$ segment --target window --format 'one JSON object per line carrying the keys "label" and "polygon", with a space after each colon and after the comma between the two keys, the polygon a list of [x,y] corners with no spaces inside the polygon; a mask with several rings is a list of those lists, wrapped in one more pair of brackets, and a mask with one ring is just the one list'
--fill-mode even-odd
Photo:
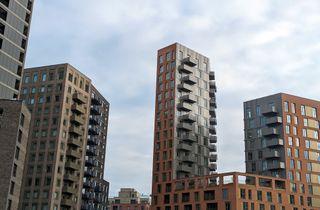
{"label": "window", "polygon": [[223,197],[224,200],[227,200],[229,198],[228,193],[228,189],[222,189]]}
{"label": "window", "polygon": [[33,76],[33,82],[37,82],[38,80],[38,74],[36,72]]}
{"label": "window", "polygon": [[159,63],[162,64],[163,62],[163,56],[161,54],[159,57]]}
{"label": "window", "polygon": [[243,208],[241,209],[245,210],[248,210],[248,202],[243,202]]}
{"label": "window", "polygon": [[301,115],[303,115],[304,117],[305,113],[305,106],[301,105]]}
{"label": "window", "polygon": [[289,197],[290,203],[291,204],[295,204],[294,195],[290,195]]}
{"label": "window", "polygon": [[317,117],[317,113],[316,108],[312,108],[312,117],[316,118]]}
{"label": "window", "polygon": [[295,138],[296,146],[299,147],[300,146],[300,142],[299,138]]}
{"label": "window", "polygon": [[297,112],[295,110],[296,108],[294,103],[291,103],[291,112],[293,113]]}
{"label": "window", "polygon": [[17,166],[14,162],[13,171],[13,176],[16,177],[17,170]]}
{"label": "window", "polygon": [[8,199],[8,201],[7,210],[11,210],[12,204],[12,200]]}
{"label": "window", "polygon": [[286,134],[290,134],[290,126],[286,125]]}
{"label": "window", "polygon": [[286,100],[284,103],[284,111],[287,112],[289,111],[288,102]]}
{"label": "window", "polygon": [[10,191],[11,196],[12,195],[14,194],[14,190],[15,184],[12,180],[11,182]]}
{"label": "window", "polygon": [[257,191],[257,200],[262,201],[262,191]]}
{"label": "window", "polygon": [[290,124],[291,122],[291,116],[290,115],[286,115],[287,119],[287,123]]}
{"label": "window", "polygon": [[306,137],[307,135],[307,130],[306,129],[302,129],[303,137]]}
{"label": "window", "polygon": [[302,164],[300,160],[297,160],[297,169],[301,170],[302,166]]}
{"label": "window", "polygon": [[292,146],[293,145],[293,141],[292,137],[289,136],[288,139],[288,145]]}
{"label": "window", "polygon": [[308,127],[308,119],[304,118],[304,126],[307,127]]}
{"label": "window", "polygon": [[245,189],[240,189],[240,196],[242,199],[246,199],[246,193]]}
{"label": "window", "polygon": [[42,75],[42,80],[43,82],[46,81],[47,77],[47,75],[48,74],[44,73]]}
{"label": "window", "polygon": [[17,145],[15,155],[15,159],[19,160],[17,159],[19,159],[20,149]]}
{"label": "window", "polygon": [[268,202],[272,202],[272,193],[271,192],[267,192],[266,196],[267,194],[267,200]]}
{"label": "window", "polygon": [[26,84],[30,82],[30,76],[25,76],[24,80],[24,84],[25,82]]}
{"label": "window", "polygon": [[287,148],[287,156],[290,157],[292,156],[292,149],[291,148]]}

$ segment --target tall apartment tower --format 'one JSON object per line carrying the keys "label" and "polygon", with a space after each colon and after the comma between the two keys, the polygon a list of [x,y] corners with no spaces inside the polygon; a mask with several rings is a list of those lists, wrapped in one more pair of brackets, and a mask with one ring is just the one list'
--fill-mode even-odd
{"label": "tall apartment tower", "polygon": [[282,93],[277,94],[245,102],[244,107],[246,168],[246,172],[288,179],[286,189],[289,189],[291,194],[301,194],[300,201],[303,200],[305,195],[308,195],[307,202],[308,206],[320,207],[320,144],[319,140],[320,102]]}
{"label": "tall apartment tower", "polygon": [[173,189],[172,187],[175,180],[184,178],[208,175],[216,171],[216,162],[217,158],[216,151],[216,115],[215,111],[216,107],[216,96],[215,98],[216,86],[214,80],[214,72],[210,71],[210,64],[208,58],[180,44],[176,43],[157,51],[157,73],[155,115],[154,142],[153,173],[152,196],[152,207],[158,209],[172,200],[170,193]]}
{"label": "tall apartment tower", "polygon": [[11,210],[18,209],[18,205],[20,196],[22,177],[24,168],[28,137],[29,127],[31,115],[28,109],[21,101],[4,99],[0,99],[0,158],[1,162],[0,167],[0,209],[7,210]]}
{"label": "tall apartment tower", "polygon": [[23,71],[27,46],[32,11],[33,5],[33,0],[0,0],[0,98],[12,99],[16,99],[18,98]]}
{"label": "tall apartment tower", "polygon": [[104,173],[105,153],[107,142],[108,119],[109,115],[109,103],[93,85],[91,88],[91,94],[90,98],[91,102],[90,111],[88,132],[88,136],[86,148],[85,161],[85,165],[83,182],[82,197],[82,204],[81,209],[84,210],[103,210],[107,209],[108,200],[109,184],[108,182],[104,180]]}

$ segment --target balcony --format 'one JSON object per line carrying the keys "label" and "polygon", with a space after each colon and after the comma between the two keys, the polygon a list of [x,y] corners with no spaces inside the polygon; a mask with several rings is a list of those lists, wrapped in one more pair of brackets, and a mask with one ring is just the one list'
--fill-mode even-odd
{"label": "balcony", "polygon": [[70,181],[75,182],[79,181],[79,176],[77,176],[70,174],[65,174],[64,177],[64,179]]}
{"label": "balcony", "polygon": [[88,180],[83,181],[83,187],[86,188],[94,188],[95,186],[95,182],[93,181],[91,181],[87,179]]}
{"label": "balcony", "polygon": [[278,151],[274,150],[268,150],[264,152],[264,158],[266,159],[270,159],[279,158],[280,157],[280,153]]}
{"label": "balcony", "polygon": [[212,143],[217,143],[217,136],[210,135],[209,137],[209,141],[212,145]]}
{"label": "balcony", "polygon": [[186,114],[179,117],[179,119],[180,122],[185,122],[192,123],[196,121],[196,119],[195,115],[191,114]]}
{"label": "balcony", "polygon": [[209,95],[211,98],[215,97],[215,93],[217,92],[213,89],[209,89]]}
{"label": "balcony", "polygon": [[209,161],[212,162],[216,162],[217,160],[217,154],[210,154],[209,157]]}
{"label": "balcony", "polygon": [[95,125],[99,125],[99,124],[101,120],[99,115],[90,115],[89,119],[89,123]]}
{"label": "balcony", "polygon": [[215,80],[215,72],[214,71],[210,71],[209,74],[209,80]]}
{"label": "balcony", "polygon": [[80,152],[79,152],[75,150],[68,149],[66,153],[67,156],[69,156],[80,159],[81,157],[81,156]]}
{"label": "balcony", "polygon": [[193,74],[194,74],[194,69],[191,67],[185,64],[183,64],[178,67],[180,68],[178,68],[180,73]]}
{"label": "balcony", "polygon": [[216,171],[217,169],[217,164],[215,163],[209,163],[209,165],[208,166],[210,171]]}
{"label": "balcony", "polygon": [[262,110],[262,114],[266,116],[273,116],[278,114],[277,108],[274,106],[269,107],[267,108]]}
{"label": "balcony", "polygon": [[210,125],[209,128],[209,133],[215,135],[216,133],[216,127],[212,125]]}
{"label": "balcony", "polygon": [[183,59],[182,62],[183,63],[188,65],[189,66],[193,67],[197,65],[197,60],[193,58],[189,57],[187,57]]}
{"label": "balcony", "polygon": [[177,167],[177,171],[183,172],[186,173],[192,173],[192,167],[190,167],[186,165],[178,165]]}
{"label": "balcony", "polygon": [[191,163],[197,162],[196,161],[196,160],[195,156],[189,155],[185,155],[187,156],[181,156],[180,159],[182,162]]}
{"label": "balcony", "polygon": [[72,111],[78,114],[84,114],[85,113],[85,109],[84,109],[83,105],[81,105],[74,103],[73,105],[72,103],[71,109]]}
{"label": "balcony", "polygon": [[97,171],[93,169],[89,168],[87,168],[84,173],[84,176],[89,177],[96,177],[97,175]]}
{"label": "balcony", "polygon": [[283,162],[276,162],[272,164],[268,164],[267,169],[268,170],[274,170],[285,169],[285,163]]}
{"label": "balcony", "polygon": [[179,85],[178,83],[177,88],[179,91],[188,92],[188,93],[193,91],[193,87],[191,85],[184,83],[180,84]]}
{"label": "balcony", "polygon": [[82,147],[82,143],[79,139],[74,137],[70,137],[68,140],[68,144],[70,144],[74,146],[81,147]]}
{"label": "balcony", "polygon": [[65,167],[71,169],[76,170],[80,170],[81,166],[78,164],[74,162],[68,161],[65,163]]}
{"label": "balcony", "polygon": [[216,93],[217,89],[216,86],[216,82],[214,81],[210,81],[209,84],[210,89],[214,90]]}
{"label": "balcony", "polygon": [[182,102],[195,103],[196,101],[196,97],[192,94],[187,94],[189,95],[184,95],[180,97],[180,101]]}
{"label": "balcony", "polygon": [[95,188],[95,192],[102,192],[103,191],[103,187],[101,185],[97,185]]}
{"label": "balcony", "polygon": [[181,143],[177,145],[177,150],[192,151],[192,146],[185,143]]}
{"label": "balcony", "polygon": [[74,187],[67,186],[63,186],[62,192],[63,191],[65,193],[72,194],[76,194],[77,193],[77,189]]}
{"label": "balcony", "polygon": [[90,145],[98,145],[99,143],[99,139],[95,137],[91,136],[89,136],[88,139],[87,144]]}
{"label": "balcony", "polygon": [[86,156],[85,163],[86,166],[91,166],[89,167],[94,166],[98,166],[98,161],[96,159],[90,158]]}
{"label": "balcony", "polygon": [[212,117],[216,117],[216,113],[215,108],[211,107],[209,109],[209,113]]}
{"label": "balcony", "polygon": [[83,132],[81,128],[79,127],[75,127],[77,126],[72,125],[69,130],[69,132],[79,136],[83,135]]}
{"label": "balcony", "polygon": [[210,101],[210,107],[212,107],[217,108],[216,99],[215,98],[211,98]]}
{"label": "balcony", "polygon": [[99,127],[90,125],[88,130],[88,134],[91,135],[99,135],[100,131]]}
{"label": "balcony", "polygon": [[279,138],[274,138],[272,139],[268,139],[266,143],[267,147],[274,147],[283,146],[284,144],[284,140]]}
{"label": "balcony", "polygon": [[93,200],[94,198],[94,193],[92,192],[86,192],[82,194],[82,198],[85,200]]}
{"label": "balcony", "polygon": [[191,75],[187,75],[189,76],[185,76],[181,78],[181,80],[182,82],[187,84],[192,85],[196,84],[197,81],[195,77]]}
{"label": "balcony", "polygon": [[212,152],[217,152],[217,148],[215,144],[209,144],[208,147],[211,153]]}
{"label": "balcony", "polygon": [[74,93],[72,97],[74,101],[75,101],[82,104],[86,103],[86,98],[81,94],[77,92],[75,93]]}
{"label": "balcony", "polygon": [[211,116],[209,120],[210,124],[211,125],[217,125],[217,119],[212,117]]}
{"label": "balcony", "polygon": [[76,202],[70,199],[64,198],[62,198],[61,201],[61,205],[64,206],[72,207],[76,205]]}
{"label": "balcony", "polygon": [[188,112],[192,111],[192,105],[184,102],[180,102],[177,106],[177,108],[179,111],[183,111]]}
{"label": "balcony", "polygon": [[180,140],[190,142],[196,142],[196,136],[194,134],[190,133],[185,133],[187,134],[182,134],[179,138]]}
{"label": "balcony", "polygon": [[91,99],[91,104],[96,105],[102,105],[102,101],[101,100],[96,94],[92,94]]}
{"label": "balcony", "polygon": [[262,135],[266,137],[274,136],[279,135],[279,134],[276,128],[275,128],[266,127],[262,128]]}
{"label": "balcony", "polygon": [[80,116],[76,115],[72,115],[70,119],[70,120],[72,123],[76,123],[78,125],[83,125],[84,123],[84,119]]}
{"label": "balcony", "polygon": [[194,126],[191,125],[187,123],[178,123],[177,126],[177,128],[183,130],[190,131],[194,130]]}
{"label": "balcony", "polygon": [[282,122],[282,118],[280,116],[276,116],[274,117],[266,118],[266,124],[269,125],[275,125],[283,123]]}
{"label": "balcony", "polygon": [[101,110],[100,106],[95,105],[91,105],[90,110],[92,112],[89,112],[93,115],[101,115]]}
{"label": "balcony", "polygon": [[89,156],[96,156],[97,155],[97,151],[94,146],[91,146],[87,145],[86,150],[86,154]]}

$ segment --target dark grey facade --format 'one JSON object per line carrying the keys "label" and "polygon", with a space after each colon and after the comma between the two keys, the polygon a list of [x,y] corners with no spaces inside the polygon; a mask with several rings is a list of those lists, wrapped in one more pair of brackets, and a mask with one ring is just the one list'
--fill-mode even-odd
{"label": "dark grey facade", "polygon": [[28,109],[21,101],[2,99],[0,99],[0,158],[1,162],[0,167],[0,209],[11,210],[18,209],[18,204],[20,200],[20,194],[22,182],[22,177],[24,169],[27,145],[28,143],[28,134],[31,115]]}
{"label": "dark grey facade", "polygon": [[94,86],[91,86],[91,101],[89,121],[88,132],[88,138],[86,148],[85,163],[83,183],[82,196],[82,203],[81,210],[103,210],[107,209],[109,187],[109,183],[104,180],[104,172],[105,154],[107,142],[108,119],[109,113],[109,103],[98,91]]}
{"label": "dark grey facade", "polygon": [[25,60],[31,17],[33,5],[33,0],[0,0],[0,98],[12,99],[16,99],[18,98],[21,81]]}

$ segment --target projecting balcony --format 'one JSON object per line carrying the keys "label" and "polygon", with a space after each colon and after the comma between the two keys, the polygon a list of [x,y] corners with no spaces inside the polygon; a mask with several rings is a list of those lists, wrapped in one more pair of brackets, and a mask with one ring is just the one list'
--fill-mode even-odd
{"label": "projecting balcony", "polygon": [[80,170],[81,166],[78,164],[74,162],[68,161],[65,163],[65,167],[71,169],[76,170]]}
{"label": "projecting balcony", "polygon": [[210,71],[209,74],[209,80],[215,80],[215,72],[214,71]]}
{"label": "projecting balcony", "polygon": [[179,119],[180,122],[185,122],[192,123],[196,121],[196,119],[195,115],[191,114],[186,114],[179,117]]}
{"label": "projecting balcony", "polygon": [[212,162],[216,162],[217,160],[217,154],[210,154],[209,157],[209,161]]}
{"label": "projecting balcony", "polygon": [[195,103],[196,101],[196,97],[192,94],[187,94],[189,95],[184,95],[180,97],[180,101],[182,102]]}
{"label": "projecting balcony", "polygon": [[210,171],[216,171],[217,169],[217,164],[215,163],[209,163],[209,165],[208,166]]}
{"label": "projecting balcony", "polygon": [[96,177],[97,175],[97,171],[93,169],[87,168],[84,173],[84,176],[89,177]]}
{"label": "projecting balcony", "polygon": [[217,152],[217,148],[215,144],[209,144],[208,147],[209,147],[209,151],[212,152]]}
{"label": "projecting balcony", "polygon": [[267,147],[274,147],[283,146],[284,144],[284,140],[279,138],[271,138],[273,139],[268,139],[266,142]]}
{"label": "projecting balcony", "polygon": [[209,137],[209,141],[212,145],[212,143],[217,143],[217,136],[210,135]]}
{"label": "projecting balcony", "polygon": [[83,181],[83,187],[86,188],[91,188],[91,189],[95,187],[95,182],[93,181],[91,181],[87,179],[88,180]]}
{"label": "projecting balcony", "polygon": [[98,166],[98,161],[96,159],[88,157],[87,155],[85,159],[85,165],[87,166],[91,166],[89,167],[94,166]]}
{"label": "projecting balcony", "polygon": [[79,139],[74,137],[70,137],[68,140],[68,144],[70,144],[74,146],[81,147],[82,147],[82,143]]}
{"label": "projecting balcony", "polygon": [[194,74],[194,68],[191,67],[185,64],[181,64],[179,67],[179,72],[182,73],[190,74]]}
{"label": "projecting balcony", "polygon": [[215,98],[211,98],[210,101],[210,107],[212,107],[217,108],[216,99]]}
{"label": "projecting balcony", "polygon": [[179,91],[188,92],[188,93],[193,91],[193,87],[191,85],[184,83],[180,84],[179,85],[178,83],[177,88]]}
{"label": "projecting balcony", "polygon": [[[86,204],[82,204],[81,206],[81,210],[95,210],[94,204],[92,203],[88,203]],[[86,198],[85,200],[87,200]]]}
{"label": "projecting balcony", "polygon": [[276,116],[274,117],[266,118],[266,124],[269,125],[275,125],[283,123],[282,122],[282,118],[280,116]]}
{"label": "projecting balcony", "polygon": [[180,159],[182,162],[191,163],[197,162],[196,161],[196,160],[195,156],[191,155],[187,155],[185,156],[181,156]]}
{"label": "projecting balcony", "polygon": [[177,128],[183,130],[190,131],[194,130],[194,126],[190,125],[192,124],[184,123],[178,123],[177,126]]}
{"label": "projecting balcony", "polygon": [[88,139],[87,144],[90,145],[98,145],[99,143],[99,139],[97,137],[89,136]]}
{"label": "projecting balcony", "polygon": [[177,171],[181,172],[190,173],[192,172],[192,167],[190,167],[186,165],[178,165],[177,167]]}
{"label": "projecting balcony", "polygon": [[66,206],[71,207],[76,205],[76,202],[71,199],[63,198],[61,200],[61,204],[62,206]]}
{"label": "projecting balcony", "polygon": [[92,192],[86,192],[82,194],[82,198],[85,200],[90,200],[94,199],[94,193]]}
{"label": "projecting balcony", "polygon": [[66,153],[67,156],[69,156],[80,159],[81,157],[81,156],[80,152],[79,152],[75,150],[68,149]]}
{"label": "projecting balcony", "polygon": [[95,147],[87,145],[86,150],[86,154],[89,156],[96,156],[97,154],[97,149],[96,151]]}
{"label": "projecting balcony", "polygon": [[180,140],[190,142],[196,142],[196,136],[194,134],[190,133],[185,133],[187,134],[182,134],[179,138]]}
{"label": "projecting balcony", "polygon": [[285,163],[283,162],[276,162],[272,164],[268,164],[267,169],[268,170],[274,170],[285,169]]}
{"label": "projecting balcony", "polygon": [[217,125],[217,119],[212,117],[211,116],[209,120],[210,124],[211,125]]}
{"label": "projecting balcony", "polygon": [[71,107],[71,110],[76,113],[80,114],[84,114],[85,113],[85,109],[84,109],[83,105],[78,104],[74,103]]}
{"label": "projecting balcony", "polygon": [[280,153],[278,151],[272,150],[268,150],[264,152],[264,158],[266,159],[270,159],[279,158],[280,157]]}
{"label": "projecting balcony", "polygon": [[192,151],[192,146],[185,143],[181,143],[177,145],[177,150]]}
{"label": "projecting balcony", "polygon": [[209,95],[211,98],[215,97],[215,93],[217,92],[213,89],[209,89]]}
{"label": "projecting balcony", "polygon": [[276,128],[264,127],[262,130],[262,135],[266,137],[275,136],[279,135],[279,134]]}
{"label": "projecting balcony", "polygon": [[96,126],[94,126],[90,125],[88,130],[88,134],[91,135],[99,135],[100,131],[100,129]]}
{"label": "projecting balcony", "polygon": [[193,67],[197,65],[197,60],[193,58],[189,57],[187,57],[183,59],[182,62],[183,63],[188,65],[189,66]]}
{"label": "projecting balcony", "polygon": [[209,113],[212,117],[216,117],[216,112],[214,107],[210,107],[209,109]]}
{"label": "projecting balcony", "polygon": [[64,179],[69,181],[76,182],[79,180],[79,176],[77,176],[70,174],[65,174],[64,177]]}
{"label": "projecting balcony", "polygon": [[267,108],[262,110],[262,114],[266,116],[273,116],[278,114],[277,108],[274,106],[269,107]]}
{"label": "projecting balcony", "polygon": [[186,84],[192,85],[196,84],[197,80],[194,76],[190,75],[186,76],[185,76],[181,78],[181,81],[184,83],[188,83]]}
{"label": "projecting balcony", "polygon": [[99,124],[101,120],[99,115],[90,115],[89,119],[89,123],[93,125],[99,125]]}
{"label": "projecting balcony", "polygon": [[214,90],[216,93],[217,89],[216,86],[216,82],[214,81],[210,81],[209,84],[210,89]]}
{"label": "projecting balcony", "polygon": [[70,119],[72,123],[74,123],[78,125],[83,125],[84,124],[84,120],[81,116],[75,115],[73,114]]}
{"label": "projecting balcony", "polygon": [[101,100],[97,95],[93,94],[91,97],[91,104],[96,105],[102,105],[102,101]]}
{"label": "projecting balcony", "polygon": [[67,186],[63,186],[62,190],[64,194],[65,193],[72,194],[76,194],[77,193],[77,189],[74,187]]}
{"label": "projecting balcony", "polygon": [[74,101],[75,101],[82,104],[86,103],[86,98],[81,94],[77,92],[75,93],[74,93],[72,97]]}
{"label": "projecting balcony", "polygon": [[93,115],[101,115],[101,110],[100,106],[95,105],[91,105],[90,109],[90,113]]}
{"label": "projecting balcony", "polygon": [[210,125],[209,128],[209,133],[215,135],[216,133],[216,127],[212,125]]}
{"label": "projecting balcony", "polygon": [[192,105],[184,102],[180,102],[177,106],[177,108],[179,111],[183,111],[188,112],[192,111]]}
{"label": "projecting balcony", "polygon": [[72,125],[69,130],[70,133],[80,136],[83,135],[83,132],[81,128],[79,127],[75,127],[77,126]]}

